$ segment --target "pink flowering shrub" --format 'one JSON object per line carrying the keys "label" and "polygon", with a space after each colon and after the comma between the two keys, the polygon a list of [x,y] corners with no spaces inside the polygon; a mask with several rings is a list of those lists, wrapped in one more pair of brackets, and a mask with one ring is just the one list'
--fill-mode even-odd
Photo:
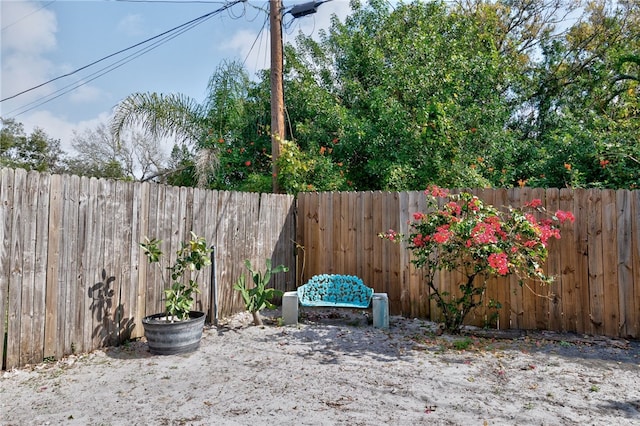
{"label": "pink flowering shrub", "polygon": [[[541,266],[548,256],[547,245],[550,238],[560,238],[559,225],[566,221],[575,221],[572,212],[558,211],[550,217],[538,221],[533,212],[546,213],[540,199],[534,199],[522,208],[507,208],[500,210],[490,205],[486,205],[477,197],[469,193],[451,194],[441,188],[432,185],[425,192],[430,213],[414,213],[408,238],[391,230],[378,236],[394,242],[405,242],[413,255],[413,264],[424,269],[431,294],[442,311],[445,328],[451,332],[459,332],[466,316],[476,307],[481,305],[488,281],[491,277],[517,275],[521,286],[526,279],[550,284],[554,279],[546,275]],[[439,289],[435,283],[435,272],[442,270],[461,272],[466,279],[460,283],[461,296],[455,296]],[[447,198],[442,207],[438,207],[438,198]]]}

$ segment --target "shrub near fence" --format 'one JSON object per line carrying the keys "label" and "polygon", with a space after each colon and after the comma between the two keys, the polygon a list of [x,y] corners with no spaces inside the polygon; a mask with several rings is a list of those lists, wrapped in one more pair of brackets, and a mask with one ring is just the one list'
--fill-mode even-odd
{"label": "shrub near fence", "polygon": [[[548,211],[554,212],[559,209],[573,212],[576,218],[573,224],[567,222],[561,227],[562,239],[550,241],[548,259],[544,267],[549,274],[557,276],[556,282],[549,288],[529,283],[522,289],[515,278],[500,278],[490,282],[485,299],[485,308],[477,311],[471,320],[474,325],[484,325],[487,321],[501,328],[542,329],[634,338],[640,337],[640,191],[581,189],[544,189],[514,188],[470,191],[486,202],[498,206],[520,206],[531,199],[540,198]],[[317,274],[330,273],[357,275],[377,292],[388,292],[391,313],[438,320],[438,312],[434,302],[430,300],[421,272],[411,264],[410,254],[406,248],[376,238],[377,234],[391,228],[405,234],[409,232],[407,223],[413,213],[426,210],[426,201],[423,192],[386,193],[380,192],[360,193],[305,193],[299,195],[297,241],[304,249],[304,258],[297,259],[302,282]],[[458,293],[457,284],[462,278],[455,273],[443,272],[439,274],[440,285],[452,293]],[[488,304],[492,300],[501,304],[502,309],[494,310]]]}
{"label": "shrub near fence", "polygon": [[[176,251],[192,230],[215,246],[215,267],[221,317],[244,309],[239,296],[231,287],[244,270],[244,259],[261,264],[268,257],[278,264],[295,265],[294,197],[286,195],[238,193],[70,176],[41,174],[22,170],[0,169],[0,312],[7,341],[0,339],[0,353],[4,353],[3,368],[11,368],[73,353],[89,351],[102,346],[115,344],[143,334],[141,322],[143,316],[163,311],[162,285],[155,268],[149,267],[138,246],[145,236],[163,239],[163,251],[175,257]],[[207,268],[201,276],[201,294],[197,295],[196,308],[212,315],[211,269]],[[294,272],[274,277],[272,284],[283,291],[295,289]]]}

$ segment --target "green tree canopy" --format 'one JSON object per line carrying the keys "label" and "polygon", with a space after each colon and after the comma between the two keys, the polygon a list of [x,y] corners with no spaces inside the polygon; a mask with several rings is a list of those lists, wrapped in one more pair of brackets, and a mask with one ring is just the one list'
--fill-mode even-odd
{"label": "green tree canopy", "polygon": [[19,168],[44,172],[59,172],[62,170],[61,161],[62,152],[60,148],[60,141],[49,137],[42,129],[38,128],[34,129],[32,133],[27,135],[24,130],[24,126],[13,119],[0,119],[2,122],[2,128],[0,131],[0,166]]}

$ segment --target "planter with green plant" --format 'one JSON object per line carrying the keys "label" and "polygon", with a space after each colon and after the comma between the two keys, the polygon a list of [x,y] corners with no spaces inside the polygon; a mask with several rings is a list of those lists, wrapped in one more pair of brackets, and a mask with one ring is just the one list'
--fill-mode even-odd
{"label": "planter with green plant", "polygon": [[263,325],[262,319],[260,315],[260,310],[265,309],[274,309],[277,307],[270,301],[275,297],[279,297],[283,295],[282,291],[272,288],[267,287],[273,274],[282,272],[286,272],[290,269],[282,264],[272,269],[272,263],[271,259],[266,259],[266,269],[264,273],[254,270],[249,260],[245,260],[245,265],[251,274],[253,283],[253,287],[248,287],[245,275],[241,275],[234,286],[234,289],[240,292],[246,307],[247,311],[251,312],[253,316],[254,324],[259,326]]}
{"label": "planter with green plant", "polygon": [[156,354],[173,354],[190,352],[196,350],[199,346],[206,313],[192,310],[195,294],[199,293],[197,278],[202,269],[211,264],[210,255],[211,251],[205,239],[191,232],[191,239],[183,245],[177,252],[177,259],[172,266],[163,267],[163,254],[160,248],[161,241],[156,239],[148,239],[140,245],[149,262],[158,265],[161,271],[161,277],[165,288],[164,292],[165,300],[165,312],[152,315],[143,318],[143,324],[150,351]]}

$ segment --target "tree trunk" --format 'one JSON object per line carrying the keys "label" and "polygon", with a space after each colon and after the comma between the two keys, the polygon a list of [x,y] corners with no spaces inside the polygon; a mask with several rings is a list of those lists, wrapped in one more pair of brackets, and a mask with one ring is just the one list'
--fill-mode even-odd
{"label": "tree trunk", "polygon": [[262,319],[260,315],[259,311],[256,311],[252,312],[253,317],[254,325],[258,326],[262,326],[263,324]]}

